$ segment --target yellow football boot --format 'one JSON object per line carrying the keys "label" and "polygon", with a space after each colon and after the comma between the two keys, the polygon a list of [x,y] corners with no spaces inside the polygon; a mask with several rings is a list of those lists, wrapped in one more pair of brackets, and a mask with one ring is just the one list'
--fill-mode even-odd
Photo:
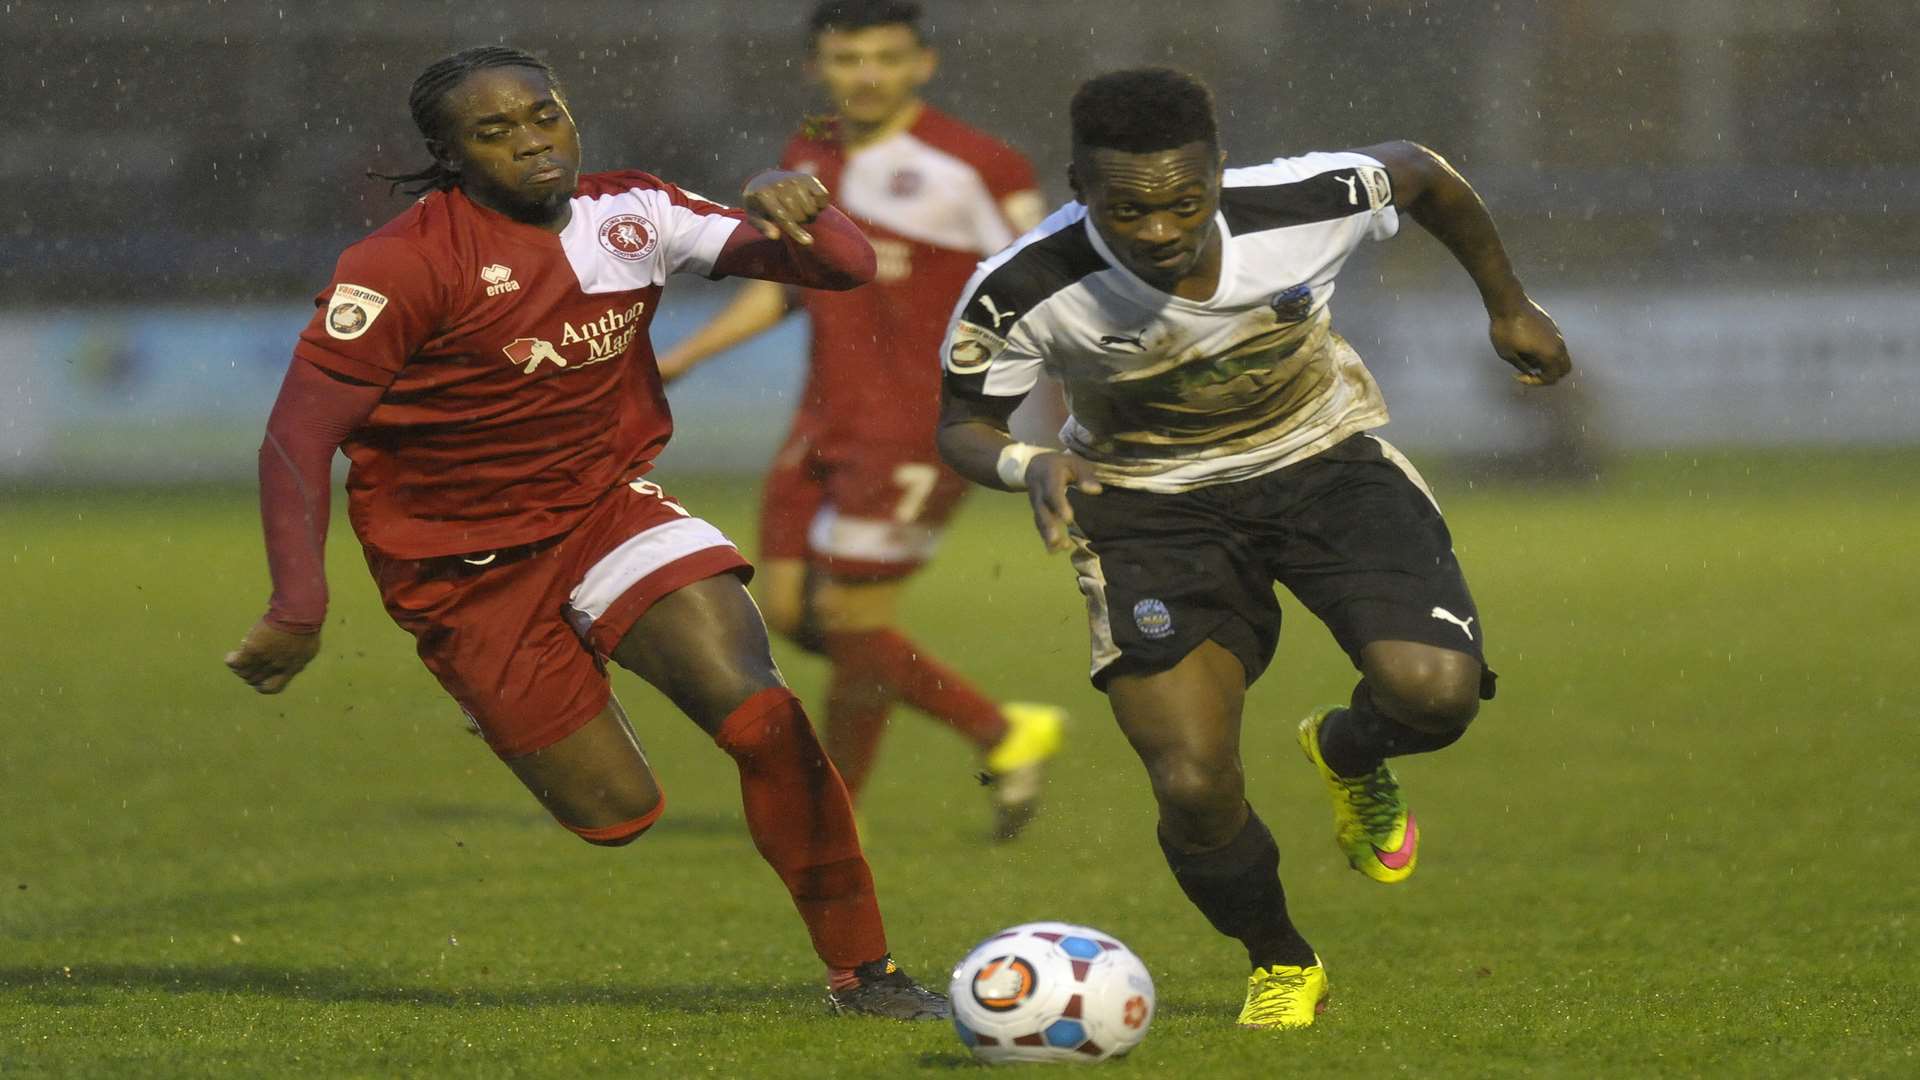
{"label": "yellow football boot", "polygon": [[1062,747],[1066,711],[1053,706],[1027,703],[1004,703],[1000,709],[1007,722],[1007,734],[985,754],[986,780],[991,786],[995,814],[994,839],[1011,840],[1036,816],[1045,765]]}
{"label": "yellow football boot", "polygon": [[1239,1026],[1257,1029],[1296,1029],[1310,1026],[1327,1007],[1329,996],[1329,985],[1324,967],[1317,957],[1311,966],[1278,965],[1256,969],[1249,978],[1245,1004],[1236,1022]]}
{"label": "yellow football boot", "polygon": [[1340,706],[1324,706],[1314,710],[1298,726],[1298,742],[1327,787],[1333,806],[1337,842],[1352,867],[1377,882],[1396,883],[1406,880],[1415,871],[1419,836],[1417,821],[1404,802],[1392,771],[1383,763],[1369,775],[1353,778],[1340,777],[1327,765],[1321,754],[1319,736],[1322,723]]}

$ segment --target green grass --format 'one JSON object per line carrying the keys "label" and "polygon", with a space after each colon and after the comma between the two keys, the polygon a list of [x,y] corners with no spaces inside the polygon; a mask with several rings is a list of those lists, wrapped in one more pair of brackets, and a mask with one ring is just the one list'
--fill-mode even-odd
{"label": "green grass", "polygon": [[[957,738],[902,715],[864,807],[895,954],[934,982],[981,935],[1019,920],[1058,918],[1097,924],[1131,943],[1154,971],[1162,1010],[1145,1045],[1113,1072],[1127,1076],[1913,1075],[1920,1072],[1914,926],[1920,906],[1920,797],[1909,780],[1920,741],[1913,653],[1919,634],[1917,453],[1827,457],[1660,456],[1629,463],[1592,490],[1486,488],[1443,477],[1439,487],[1491,635],[1502,692],[1460,747],[1400,769],[1427,833],[1420,876],[1383,889],[1346,870],[1331,843],[1327,809],[1290,736],[1308,706],[1344,696],[1353,676],[1321,628],[1292,605],[1279,659],[1250,699],[1246,743],[1252,797],[1280,840],[1294,913],[1330,965],[1334,1007],[1314,1030],[1278,1036],[1234,1030],[1243,958],[1187,907],[1160,861],[1144,779],[1084,678],[1085,626],[1068,571],[1042,554],[1016,498],[978,497],[911,599],[918,636],[1001,695],[1062,701],[1078,718],[1044,818],[1018,847],[987,846],[983,800]],[[335,603],[322,659],[281,698],[256,698],[218,664],[265,598],[257,525],[244,492],[33,493],[0,496],[0,1072],[53,1075],[913,1076],[973,1067],[947,1028],[834,1021],[821,1014],[814,961],[782,892],[744,838],[731,763],[636,679],[618,683],[670,794],[669,815],[640,845],[603,851],[571,839],[472,738],[378,605],[351,538],[337,530],[331,556]],[[666,478],[696,510],[746,540],[753,508],[748,484]],[[782,657],[802,696],[818,701],[823,669],[809,658]]]}

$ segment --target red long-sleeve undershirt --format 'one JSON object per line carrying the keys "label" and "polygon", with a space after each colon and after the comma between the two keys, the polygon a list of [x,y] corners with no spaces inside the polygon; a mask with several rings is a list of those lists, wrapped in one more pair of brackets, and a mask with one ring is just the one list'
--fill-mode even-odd
{"label": "red long-sleeve undershirt", "polygon": [[876,255],[871,245],[859,228],[837,208],[828,207],[807,227],[813,239],[812,245],[800,245],[785,238],[769,240],[745,222],[732,233],[715,262],[715,274],[753,278],[802,287],[841,291],[871,282],[876,270]]}
{"label": "red long-sleeve undershirt", "polygon": [[[324,548],[330,514],[331,462],[341,443],[367,419],[385,392],[385,386],[339,378],[304,360],[293,360],[271,412],[258,460],[263,528],[273,592],[265,618],[272,626],[293,633],[316,633],[323,624],[328,598],[324,570]],[[842,290],[870,282],[875,272],[875,252],[857,227],[836,209],[829,208],[808,226],[814,243],[804,246],[785,238],[772,241],[744,222],[734,231],[715,260],[714,274],[750,277],[803,287]]]}

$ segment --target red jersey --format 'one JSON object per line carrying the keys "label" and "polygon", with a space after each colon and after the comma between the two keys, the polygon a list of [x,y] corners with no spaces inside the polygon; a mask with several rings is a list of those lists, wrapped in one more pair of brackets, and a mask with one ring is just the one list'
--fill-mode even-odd
{"label": "red jersey", "polygon": [[806,292],[803,299],[812,323],[810,372],[797,425],[805,425],[824,450],[848,443],[882,443],[931,454],[936,426],[941,373],[940,351],[951,309],[979,260],[1017,238],[1000,205],[1007,196],[1036,188],[1032,165],[1014,149],[926,105],[908,129],[849,152],[836,137],[797,135],[788,143],[780,165],[818,176],[832,193],[833,202],[866,232],[878,256],[875,281],[861,288],[841,293]]}
{"label": "red jersey", "polygon": [[567,226],[558,234],[513,220],[473,202],[458,189],[433,193],[345,252],[294,352],[297,358],[346,377],[386,386],[369,418],[341,445],[352,464],[347,484],[353,527],[364,544],[391,557],[418,559],[507,547],[556,535],[576,525],[600,495],[644,472],[671,435],[672,425],[647,332],[669,273],[707,273],[745,214],[701,199],[642,171],[581,175]]}

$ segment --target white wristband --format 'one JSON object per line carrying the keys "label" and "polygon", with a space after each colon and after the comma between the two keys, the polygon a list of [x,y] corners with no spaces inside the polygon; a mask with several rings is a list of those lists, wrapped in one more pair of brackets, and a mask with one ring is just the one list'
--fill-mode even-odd
{"label": "white wristband", "polygon": [[1045,447],[1018,442],[1011,442],[1000,451],[996,464],[996,473],[1004,485],[1013,490],[1025,490],[1027,486],[1025,474],[1032,460],[1038,455],[1049,452]]}

